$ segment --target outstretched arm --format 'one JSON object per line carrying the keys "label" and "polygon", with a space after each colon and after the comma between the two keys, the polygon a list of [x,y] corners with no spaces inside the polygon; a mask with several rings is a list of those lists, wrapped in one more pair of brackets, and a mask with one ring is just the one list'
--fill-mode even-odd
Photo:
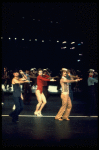
{"label": "outstretched arm", "polygon": [[23,81],[18,79],[12,79],[12,84],[18,84],[16,83],[20,84],[23,83],[27,83],[32,82],[27,80]]}
{"label": "outstretched arm", "polygon": [[57,80],[51,79],[47,79],[40,76],[40,80],[41,79],[44,81],[55,81]]}
{"label": "outstretched arm", "polygon": [[23,77],[24,78],[20,78],[19,81],[25,81],[27,80]]}
{"label": "outstretched arm", "polygon": [[28,76],[31,78],[38,78],[31,75]]}
{"label": "outstretched arm", "polygon": [[27,77],[22,70],[19,70],[20,74],[24,77],[23,78],[27,79]]}
{"label": "outstretched arm", "polygon": [[70,80],[66,79],[62,79],[64,83],[65,82],[70,83],[75,82],[77,82],[83,79]]}

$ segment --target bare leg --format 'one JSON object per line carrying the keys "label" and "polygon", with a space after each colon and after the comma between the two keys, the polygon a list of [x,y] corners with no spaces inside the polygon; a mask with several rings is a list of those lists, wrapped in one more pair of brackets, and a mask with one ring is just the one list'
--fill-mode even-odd
{"label": "bare leg", "polygon": [[37,114],[42,103],[41,98],[41,94],[39,90],[36,90],[36,94],[35,92],[38,102],[37,106],[36,104],[36,109],[34,113]]}
{"label": "bare leg", "polygon": [[47,102],[46,101],[45,95],[42,93],[41,96],[42,103],[40,109],[39,107],[39,112],[41,115],[41,112]]}
{"label": "bare leg", "polygon": [[42,104],[42,102],[39,102],[36,106],[36,110],[35,111],[36,113],[40,111],[39,109]]}

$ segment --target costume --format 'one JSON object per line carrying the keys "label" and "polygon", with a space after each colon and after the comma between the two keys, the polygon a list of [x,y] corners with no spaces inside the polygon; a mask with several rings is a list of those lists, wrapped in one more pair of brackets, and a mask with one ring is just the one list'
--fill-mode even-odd
{"label": "costume", "polygon": [[13,84],[13,89],[14,89],[13,93],[13,97],[14,103],[16,107],[16,109],[8,115],[12,117],[12,119],[13,123],[14,122],[18,121],[18,116],[23,109],[23,100],[21,98],[21,89],[19,85],[20,84]]}
{"label": "costume", "polygon": [[[73,94],[72,85],[73,84],[69,83],[69,95],[71,99],[72,102],[73,100]],[[71,80],[71,77],[68,75],[65,77],[69,80]]]}
{"label": "costume", "polygon": [[43,81],[50,81],[50,79],[46,79],[39,75],[38,74],[37,81],[37,90],[40,90],[40,93],[44,92],[43,91],[43,85],[44,85]]}
{"label": "costume", "polygon": [[[63,82],[63,80],[60,80],[60,82],[62,89],[62,94],[69,94],[69,83]],[[62,77],[62,79],[67,79],[64,77]]]}
{"label": "costume", "polygon": [[60,82],[62,89],[61,97],[62,101],[62,105],[57,114],[55,118],[56,119],[60,119],[63,115],[63,119],[67,119],[70,113],[72,106],[71,100],[69,96],[69,84],[68,83],[63,81],[64,78],[67,79],[64,77],[62,77],[60,81]]}
{"label": "costume", "polygon": [[98,83],[98,80],[94,78],[91,76],[89,76],[87,81],[88,85],[88,115],[90,116],[94,114],[95,110],[96,101],[95,88],[94,83]]}
{"label": "costume", "polygon": [[[31,86],[30,82],[28,83],[24,83],[24,102],[26,105],[26,102],[30,103],[32,93]],[[27,80],[31,81],[30,80],[29,74],[23,73],[27,76]]]}

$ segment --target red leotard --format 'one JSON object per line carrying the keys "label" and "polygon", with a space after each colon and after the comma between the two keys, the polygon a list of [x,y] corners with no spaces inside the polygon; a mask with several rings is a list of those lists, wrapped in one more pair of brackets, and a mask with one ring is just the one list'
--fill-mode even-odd
{"label": "red leotard", "polygon": [[[43,81],[43,86],[47,86],[47,84],[48,86],[47,81]],[[44,77],[46,79],[50,77],[51,76],[45,75],[41,76]]]}
{"label": "red leotard", "polygon": [[41,90],[40,91],[41,94],[43,90],[43,81],[50,81],[50,79],[46,79],[39,75],[37,78],[37,90]]}

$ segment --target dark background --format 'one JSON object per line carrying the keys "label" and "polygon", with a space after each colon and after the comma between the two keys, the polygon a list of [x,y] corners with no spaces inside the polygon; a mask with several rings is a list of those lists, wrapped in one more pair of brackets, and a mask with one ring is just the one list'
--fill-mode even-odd
{"label": "dark background", "polygon": [[[1,39],[2,47],[1,45],[2,52],[1,50],[2,56],[2,68],[6,66],[10,69],[19,68],[24,70],[34,68],[32,67],[41,68],[49,68],[53,73],[53,75],[57,75],[62,67],[65,67],[69,69],[81,70],[82,72],[86,72],[90,68],[94,68],[97,72],[97,57],[98,59],[97,50],[97,3],[75,3],[77,2],[71,3],[46,3],[48,2],[42,3],[36,3],[30,2],[32,3],[19,2],[21,3],[13,2],[6,2],[8,3],[3,2],[1,6],[2,10],[1,21],[2,19],[2,24],[1,37],[4,37]],[[68,42],[66,44],[62,44],[63,40]],[[62,46],[66,46],[66,49],[61,49]],[[75,46],[75,49],[71,49],[69,48]],[[81,62],[77,62],[78,59],[81,59]],[[71,45],[71,42],[75,42],[75,44]],[[84,55],[79,56],[80,52]],[[82,42],[84,44],[77,45]],[[23,42],[22,38],[26,39]],[[17,40],[13,39],[17,37]],[[11,40],[8,39],[10,36]],[[59,43],[56,41],[59,40]],[[31,41],[28,40],[31,39]],[[34,40],[37,39],[37,41]],[[44,42],[41,41],[44,40]]]}

